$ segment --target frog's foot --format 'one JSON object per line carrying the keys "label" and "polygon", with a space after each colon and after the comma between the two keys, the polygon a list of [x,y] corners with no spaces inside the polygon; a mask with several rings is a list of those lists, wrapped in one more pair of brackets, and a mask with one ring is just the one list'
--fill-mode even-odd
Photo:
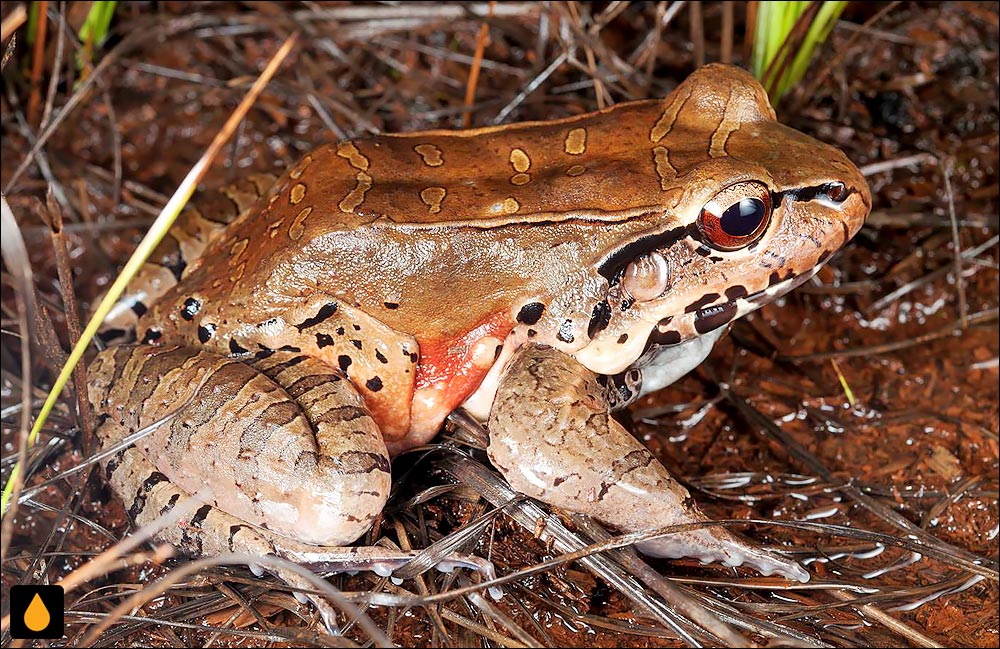
{"label": "frog's foot", "polygon": [[[644,447],[608,414],[608,404],[595,374],[564,353],[551,348],[529,345],[522,347],[509,366],[499,388],[489,422],[490,441],[488,450],[491,460],[516,490],[556,506],[589,515],[607,524],[629,532],[651,530],[672,525],[708,521],[689,494]],[[723,528],[709,527],[669,535],[640,544],[639,549],[650,555],[671,558],[686,557],[733,566],[746,564],[767,575],[776,573],[803,582],[810,576],[797,562],[758,547]]]}

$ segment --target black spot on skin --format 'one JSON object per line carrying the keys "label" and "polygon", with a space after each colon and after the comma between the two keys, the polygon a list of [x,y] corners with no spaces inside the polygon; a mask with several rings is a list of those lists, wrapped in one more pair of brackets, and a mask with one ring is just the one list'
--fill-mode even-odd
{"label": "black spot on skin", "polygon": [[417,363],[419,356],[416,352],[409,352],[408,355],[411,363]]}
{"label": "black spot on skin", "polygon": [[726,303],[698,311],[695,316],[694,325],[696,330],[699,334],[703,334],[723,326],[735,318],[737,314],[737,308],[735,304],[730,303]]}
{"label": "black spot on skin", "polygon": [[272,318],[258,324],[255,326],[259,329],[267,328],[276,324],[277,324],[278,320],[277,318]]}
{"label": "black spot on skin", "polygon": [[183,273],[186,268],[186,262],[178,256],[178,259],[173,262],[168,262],[163,265],[170,271],[178,282],[181,280]]}
{"label": "black spot on skin", "polygon": [[106,344],[112,341],[126,336],[126,330],[116,328],[106,330],[98,334],[99,340]]}
{"label": "black spot on skin", "polygon": [[382,380],[376,376],[366,381],[365,385],[367,389],[373,392],[377,392],[381,390],[383,386]]}
{"label": "black spot on skin", "polygon": [[134,521],[138,515],[142,512],[145,507],[147,497],[154,486],[162,482],[168,481],[168,479],[163,473],[153,471],[143,482],[137,491],[129,510],[129,516]]}
{"label": "black spot on skin", "polygon": [[537,335],[537,331],[529,328],[526,333],[529,338],[535,337]]}
{"label": "black spot on skin", "polygon": [[716,263],[723,261],[723,258],[719,256],[713,255],[708,257],[709,260]]}
{"label": "black spot on skin", "polygon": [[503,345],[497,345],[495,348],[494,361],[496,361],[499,357],[503,349]]}
{"label": "black spot on skin", "polygon": [[531,325],[536,324],[540,319],[544,312],[545,306],[538,302],[533,302],[525,305],[521,308],[516,317],[516,320],[520,323]]}
{"label": "black spot on skin", "polygon": [[790,269],[789,269],[783,274],[776,271],[772,272],[769,276],[769,286],[773,286],[783,281],[790,279],[794,276],[794,272]]}
{"label": "black spot on skin", "polygon": [[671,330],[669,331],[656,333],[657,340],[657,344],[666,345],[675,345],[681,343],[681,336],[679,332],[675,330]]}
{"label": "black spot on skin", "polygon": [[169,512],[173,509],[180,498],[180,494],[176,493],[171,496],[166,505],[160,510],[159,515],[162,516]]}
{"label": "black spot on skin", "polygon": [[398,309],[399,308],[399,304],[394,302],[384,302],[385,309],[386,308],[392,310]]}
{"label": "black spot on skin", "polygon": [[235,355],[247,354],[249,350],[244,348],[240,345],[239,345],[235,339],[230,339],[229,346],[230,352]]}
{"label": "black spot on skin", "polygon": [[216,330],[216,325],[209,323],[203,325],[199,325],[197,330],[199,341],[204,344],[208,342],[213,336]]}
{"label": "black spot on skin", "polygon": [[334,345],[334,340],[332,336],[328,334],[324,333],[316,333],[316,339],[317,347],[321,348]]}
{"label": "black spot on skin", "polygon": [[702,296],[694,302],[688,305],[685,309],[685,313],[692,313],[704,308],[719,299],[720,295],[717,293],[709,293]]}
{"label": "black spot on skin", "polygon": [[251,529],[247,526],[243,525],[231,525],[229,531],[229,536],[228,538],[229,548],[231,552],[236,552],[234,543],[235,539],[238,532],[243,529]]}
{"label": "black spot on skin", "polygon": [[375,356],[378,361],[384,364],[388,364],[388,359],[382,354],[380,350],[376,350],[375,352]]}
{"label": "black spot on skin", "polygon": [[625,312],[633,306],[635,302],[634,298],[628,297],[621,301],[620,308],[620,312]]}
{"label": "black spot on skin", "polygon": [[337,309],[337,304],[332,302],[323,305],[314,317],[308,318],[301,323],[293,326],[300,332],[307,328],[320,323],[326,320],[336,313]]}
{"label": "black spot on skin", "polygon": [[672,321],[673,320],[673,316],[666,316],[658,321],[658,326],[661,327],[665,327],[669,325]]}
{"label": "black spot on skin", "polygon": [[284,345],[278,349],[281,351],[294,352],[296,353],[301,352],[301,349],[298,347],[290,345]]}
{"label": "black spot on skin", "polygon": [[192,297],[186,299],[181,309],[181,314],[182,318],[188,321],[192,321],[197,313],[200,311],[202,305],[200,301]]}
{"label": "black spot on skin", "polygon": [[107,481],[110,481],[113,473],[116,470],[123,460],[125,453],[125,448],[114,455],[113,458],[108,461],[105,467],[105,477]]}
{"label": "black spot on skin", "polygon": [[618,338],[617,343],[620,344],[624,344],[628,339],[628,333],[624,333]]}
{"label": "black spot on skin", "polygon": [[566,343],[571,343],[575,340],[573,333],[573,325],[571,320],[567,319],[561,324],[556,337],[559,340]]}
{"label": "black spot on skin", "polygon": [[607,302],[601,301],[596,304],[593,310],[591,319],[588,326],[588,337],[592,338],[598,333],[607,327],[611,318],[611,309]]}
{"label": "black spot on skin", "polygon": [[703,257],[712,257],[712,250],[706,246],[702,245],[695,249],[696,253]]}
{"label": "black spot on skin", "polygon": [[139,317],[143,316],[148,310],[146,306],[142,302],[137,300],[138,301],[133,302],[131,306],[132,311]]}
{"label": "black spot on skin", "polygon": [[162,336],[162,332],[156,329],[149,328],[145,333],[142,340],[143,343],[148,344],[156,343]]}
{"label": "black spot on skin", "polygon": [[351,357],[346,355],[340,355],[338,358],[338,363],[341,370],[346,373],[348,369],[352,363]]}
{"label": "black spot on skin", "polygon": [[741,298],[745,298],[748,294],[746,287],[742,285],[738,285],[727,288],[725,292],[726,297],[731,301]]}
{"label": "black spot on skin", "polygon": [[256,352],[253,356],[257,359],[264,359],[269,357],[275,353],[274,349],[266,348],[262,348],[261,350]]}
{"label": "black spot on skin", "polygon": [[355,331],[359,331],[361,330],[361,326],[357,324],[352,324],[352,326]]}
{"label": "black spot on skin", "polygon": [[337,327],[336,332],[337,334],[342,336],[343,335],[345,334],[345,330],[344,327],[340,326],[341,327]]}
{"label": "black spot on skin", "polygon": [[361,340],[353,339],[349,342],[359,350],[361,350],[363,346]]}
{"label": "black spot on skin", "polygon": [[198,509],[194,516],[190,519],[190,526],[200,529],[205,519],[206,519],[212,508],[210,505],[204,505]]}

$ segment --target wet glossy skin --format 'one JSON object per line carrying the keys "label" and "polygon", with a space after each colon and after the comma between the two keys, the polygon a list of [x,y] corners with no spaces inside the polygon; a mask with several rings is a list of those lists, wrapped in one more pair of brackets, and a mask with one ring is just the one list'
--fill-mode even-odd
{"label": "wet glossy skin", "polygon": [[[127,315],[140,314],[137,330],[145,345],[100,358],[92,398],[108,416],[104,438],[121,437],[129,427],[117,413],[142,409],[150,395],[107,397],[123,380],[134,385],[171,378],[193,389],[232,359],[249,362],[214,409],[195,434],[160,431],[145,454],[157,458],[162,447],[180,449],[173,467],[156,469],[189,492],[207,485],[217,506],[242,520],[309,543],[336,544],[352,541],[366,529],[388,490],[388,455],[430,440],[447,414],[461,405],[491,426],[490,456],[515,487],[553,504],[584,511],[624,530],[699,518],[685,491],[606,413],[674,380],[702,360],[728,323],[795,287],[859,230],[871,204],[866,182],[841,152],[777,123],[763,91],[746,72],[708,65],[663,100],[633,102],[581,117],[460,132],[438,131],[386,136],[322,147],[307,155],[270,190],[259,209],[247,209],[228,226],[194,215],[148,270],[112,326],[129,326]],[[277,405],[311,375],[291,379],[264,366],[277,360],[297,365],[316,362],[311,389],[326,381],[348,386],[340,397],[322,396],[324,406],[305,420],[337,420],[329,435],[347,435],[356,429],[343,421],[364,421],[363,445],[331,446],[334,478],[321,471],[325,452],[302,431],[298,444],[267,482],[250,488],[237,477],[245,468],[217,471],[218,462],[244,462],[287,443],[282,432],[296,414],[258,403],[246,384],[264,371]],[[754,553],[733,536],[707,532],[645,549],[667,556],[696,556],[804,577],[798,566]],[[702,208],[725,210],[736,200],[754,195],[774,209],[745,244],[721,245]],[[197,447],[203,466],[192,474],[183,460]],[[344,491],[342,476],[349,473],[362,485]],[[580,416],[585,422],[566,434],[561,425]],[[344,470],[345,452],[366,460]],[[301,469],[304,452],[320,457]],[[169,363],[151,349],[172,350]],[[377,474],[377,489],[363,479]]]}

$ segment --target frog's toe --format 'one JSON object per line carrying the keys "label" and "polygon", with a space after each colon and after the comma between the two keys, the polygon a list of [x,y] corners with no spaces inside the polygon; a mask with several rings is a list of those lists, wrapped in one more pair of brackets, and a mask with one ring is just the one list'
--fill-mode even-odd
{"label": "frog's toe", "polygon": [[706,528],[671,535],[638,544],[638,549],[649,556],[664,558],[693,558],[705,563],[720,563],[729,567],[748,566],[766,576],[778,575],[804,583],[810,580],[810,574],[797,562],[757,546],[750,541],[722,528]]}

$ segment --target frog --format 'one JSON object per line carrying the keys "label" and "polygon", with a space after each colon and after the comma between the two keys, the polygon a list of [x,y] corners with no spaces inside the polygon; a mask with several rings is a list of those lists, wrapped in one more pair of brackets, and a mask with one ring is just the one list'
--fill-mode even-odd
{"label": "frog", "polygon": [[[89,394],[103,444],[113,446],[144,427],[153,431],[105,460],[105,475],[139,524],[195,498],[195,512],[160,536],[194,554],[272,554],[300,562],[346,561],[390,570],[411,556],[384,548],[351,546],[379,517],[390,493],[392,459],[432,441],[449,415],[461,409],[487,426],[489,460],[515,490],[553,507],[588,515],[619,532],[634,532],[708,520],[689,492],[612,414],[679,379],[701,363],[734,320],[776,300],[814,276],[823,264],[861,229],[872,204],[866,179],[843,152],[778,122],[765,90],[749,73],[732,65],[711,64],[698,69],[664,98],[624,102],[583,115],[481,128],[372,135],[317,147],[274,181],[249,175],[211,202],[185,212],[103,325],[109,340],[133,330],[136,341],[101,350],[89,368]],[[640,542],[643,554],[670,559],[685,557],[806,581],[810,575],[795,561],[722,527],[697,527]]]}

